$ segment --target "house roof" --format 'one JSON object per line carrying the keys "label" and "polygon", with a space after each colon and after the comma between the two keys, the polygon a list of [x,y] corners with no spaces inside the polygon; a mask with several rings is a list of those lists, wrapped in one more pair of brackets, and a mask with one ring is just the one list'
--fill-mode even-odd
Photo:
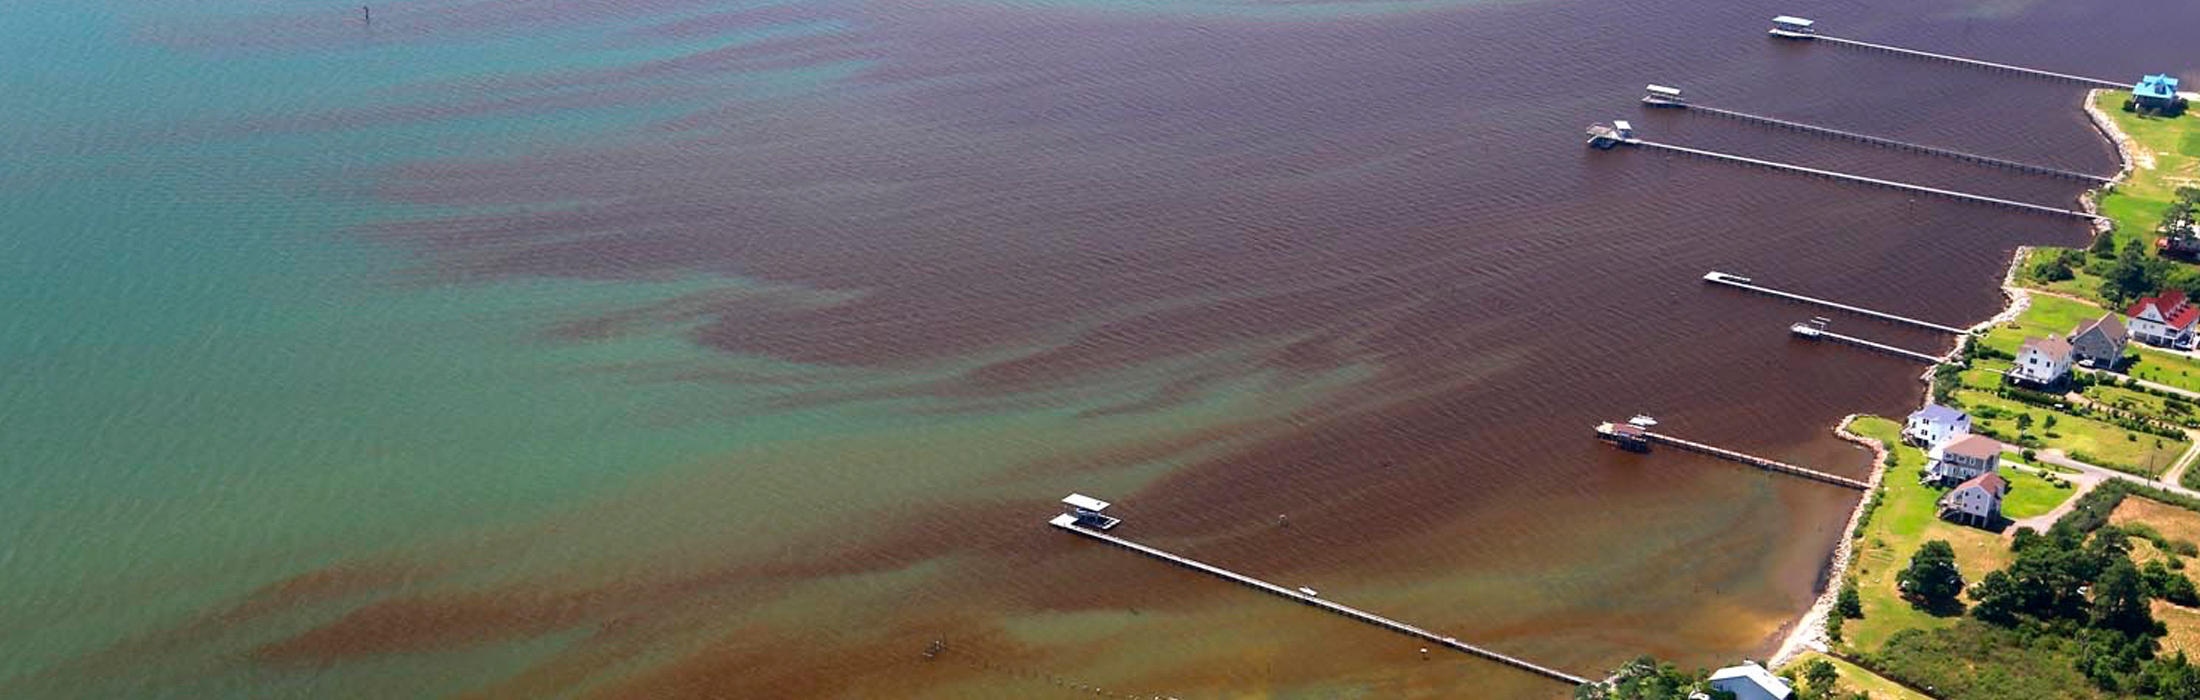
{"label": "house roof", "polygon": [[1986,472],[1960,483],[1954,490],[1959,490],[1974,486],[1978,486],[1986,490],[1997,499],[2002,497],[2007,493],[2008,482],[1996,472]]}
{"label": "house roof", "polygon": [[2196,319],[2200,319],[2200,308],[2188,304],[2185,293],[2179,289],[2171,289],[2155,297],[2141,298],[2127,310],[2126,315],[2137,318],[2150,306],[2155,307],[2157,313],[2165,319],[2166,325],[2182,330],[2191,326]]}
{"label": "house roof", "polygon": [[1997,456],[2001,450],[2001,443],[1985,436],[1973,434],[1959,438],[1949,443],[1942,448],[1945,454],[1955,454],[1976,459],[1984,459]]}
{"label": "house roof", "polygon": [[2113,344],[2120,344],[2126,341],[2126,329],[2114,313],[2106,313],[2101,317],[2089,323],[2081,323],[2073,329],[2069,336],[2074,339],[2099,329],[2104,338]]}
{"label": "house roof", "polygon": [[2072,348],[2069,342],[2051,334],[2045,338],[2028,338],[2021,344],[2021,350],[2035,350],[2052,358],[2066,358],[2071,354]]}
{"label": "house roof", "polygon": [[2133,91],[2135,97],[2142,97],[2168,99],[2175,97],[2179,83],[2178,78],[2165,74],[2146,75],[2134,86]]}
{"label": "house roof", "polygon": [[1709,680],[1715,684],[1724,681],[1740,681],[1754,684],[1773,697],[1783,700],[1791,695],[1792,691],[1785,680],[1779,678],[1754,662],[1723,668],[1710,675]]}
{"label": "house roof", "polygon": [[1912,420],[1921,419],[1934,423],[1947,424],[1966,419],[1968,415],[1956,409],[1936,404],[1928,404],[1923,408],[1909,415]]}

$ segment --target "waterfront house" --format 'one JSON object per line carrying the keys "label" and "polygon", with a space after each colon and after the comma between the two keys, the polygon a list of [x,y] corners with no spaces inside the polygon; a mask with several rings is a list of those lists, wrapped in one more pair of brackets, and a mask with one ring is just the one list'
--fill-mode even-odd
{"label": "waterfront house", "polygon": [[2072,361],[2073,348],[2069,342],[2051,334],[2044,338],[2028,338],[2021,345],[2013,367],[2006,373],[2010,380],[2040,388],[2052,387],[2068,375]]}
{"label": "waterfront house", "polygon": [[2068,336],[2075,359],[2092,367],[2113,368],[2122,360],[2128,340],[2127,330],[2114,313],[2108,313],[2095,320],[2078,324]]}
{"label": "waterfront house", "polygon": [[2172,289],[2153,297],[2141,298],[2126,310],[2126,314],[2131,320],[2129,326],[2130,336],[2147,344],[2164,347],[2190,348],[2194,341],[2193,329],[2196,320],[2200,320],[2200,309],[2192,305],[2183,290]]}
{"label": "waterfront house", "polygon": [[2166,74],[2146,75],[2133,87],[2133,105],[2136,109],[2175,113],[2181,110],[2184,105],[2184,100],[2178,93],[2179,79]]}
{"label": "waterfront house", "polygon": [[1971,426],[1969,416],[1961,411],[1936,404],[1930,404],[1908,416],[1902,434],[1904,441],[1928,450],[1941,446],[1954,439],[1969,434]]}
{"label": "waterfront house", "polygon": [[1938,504],[1941,518],[1957,520],[1976,526],[1988,526],[1994,523],[1999,516],[1999,507],[2008,489],[2008,482],[1997,473],[1987,472],[1966,480],[1943,495]]}
{"label": "waterfront house", "polygon": [[1786,700],[1792,696],[1793,691],[1786,681],[1776,676],[1755,662],[1746,662],[1740,665],[1719,669],[1710,675],[1708,684],[1712,689],[1731,693],[1739,700]]}
{"label": "waterfront house", "polygon": [[1928,471],[1927,480],[1940,483],[1956,483],[1987,473],[1994,473],[1998,467],[1998,460],[2002,445],[1997,441],[1981,435],[1964,435],[1930,451],[1928,455]]}

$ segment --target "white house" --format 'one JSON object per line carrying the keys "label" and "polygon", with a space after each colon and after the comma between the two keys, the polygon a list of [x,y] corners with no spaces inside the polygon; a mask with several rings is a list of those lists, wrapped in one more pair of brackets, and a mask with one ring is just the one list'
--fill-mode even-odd
{"label": "white house", "polygon": [[1980,435],[1963,435],[1929,452],[1928,480],[1946,483],[1966,480],[1981,474],[1994,473],[1998,467],[1998,460],[2002,445],[1998,441]]}
{"label": "white house", "polygon": [[2022,344],[2016,358],[2015,365],[2007,374],[2010,379],[2021,384],[2028,384],[2044,387],[2056,384],[2069,374],[2074,349],[2070,343],[2051,334],[2045,338],[2028,338]]}
{"label": "white house", "polygon": [[1971,426],[1969,416],[1961,411],[1936,404],[1928,404],[1924,408],[1909,415],[1902,433],[1904,441],[1929,449],[1938,447],[1956,438],[1969,434]]}
{"label": "white house", "polygon": [[1940,515],[1945,518],[1959,518],[1972,525],[1983,526],[1992,524],[1999,515],[1999,508],[2008,488],[2007,481],[1994,472],[1987,472],[1966,480],[1946,493],[1939,502]]}
{"label": "white house", "polygon": [[1709,677],[1709,686],[1714,689],[1733,693],[1738,700],[1787,700],[1794,692],[1785,680],[1774,675],[1755,662],[1747,662],[1741,665],[1719,669]]}
{"label": "white house", "polygon": [[2188,348],[2194,345],[2194,322],[2200,319],[2200,309],[2191,304],[2182,290],[2173,289],[2154,297],[2141,298],[2126,310],[2126,315],[2130,317],[2129,332],[2132,337],[2149,344],[2158,346]]}

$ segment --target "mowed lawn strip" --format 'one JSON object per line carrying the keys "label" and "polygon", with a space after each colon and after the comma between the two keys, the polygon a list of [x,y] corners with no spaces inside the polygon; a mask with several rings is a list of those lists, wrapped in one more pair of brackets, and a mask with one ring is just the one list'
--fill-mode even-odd
{"label": "mowed lawn strip", "polygon": [[1881,501],[1857,544],[1857,555],[1850,574],[1858,583],[1864,617],[1844,623],[1844,641],[1855,650],[1876,651],[1889,636],[1902,629],[1947,627],[1955,618],[1939,618],[1916,609],[1900,598],[1894,578],[1924,542],[1936,539],[1949,541],[1957,555],[1957,564],[1967,582],[1975,581],[1990,571],[2005,567],[2011,558],[2007,545],[1998,534],[1942,521],[1936,517],[1936,503],[1942,492],[1918,483],[1918,472],[1926,465],[1923,451],[1899,443],[1900,424],[1885,418],[1864,416],[1851,423],[1851,431],[1888,444],[1898,460],[1883,479]]}
{"label": "mowed lawn strip", "polygon": [[[2188,447],[2185,440],[2135,432],[2102,422],[2006,399],[1980,391],[1965,390],[1956,392],[1957,399],[1971,413],[1974,432],[1990,432],[2006,442],[2013,442],[2019,433],[2017,415],[2031,416],[2031,426],[2027,433],[2039,438],[2045,447],[2065,450],[2073,458],[2107,468],[2148,476],[2167,468]],[[1999,413],[1995,418],[1982,417],[1976,407],[1990,407]],[[2046,417],[2054,415],[2058,423],[2051,429],[2046,427]]]}
{"label": "mowed lawn strip", "polygon": [[2034,473],[2005,468],[2000,472],[2009,481],[2010,489],[2002,505],[2003,516],[2012,519],[2018,519],[2044,515],[2074,496],[2075,489],[2067,486],[2059,488]]}

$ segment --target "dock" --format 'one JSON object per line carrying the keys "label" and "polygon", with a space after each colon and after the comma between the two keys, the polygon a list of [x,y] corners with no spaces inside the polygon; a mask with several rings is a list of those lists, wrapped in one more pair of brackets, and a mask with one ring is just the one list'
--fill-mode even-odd
{"label": "dock", "polygon": [[2127,83],[2030,68],[2019,66],[1899,47],[1820,34],[1816,34],[1814,40],[1850,46],[1966,65],[2082,84],[2094,87],[2122,90],[2130,89],[2131,85]]}
{"label": "dock", "polygon": [[1653,106],[1674,107],[1787,129],[1864,143],[1891,149],[1922,153],[2027,173],[2102,183],[2111,182],[2111,177],[1999,158],[1957,150],[1907,142],[1783,119],[1668,99],[1654,93],[1644,98],[1644,102]]}
{"label": "dock", "polygon": [[1827,331],[1820,323],[1803,322],[1792,325],[1789,329],[1793,335],[1809,340],[1832,340],[1886,353],[1935,365],[1948,361],[1946,357],[1938,356]]}
{"label": "dock", "polygon": [[1705,273],[1702,279],[1707,282],[1741,289],[1776,297],[1839,310],[1880,319],[1958,335],[1967,333],[1968,329],[1941,324],[1784,291],[1755,284],[1751,278],[1715,271]]}
{"label": "dock", "polygon": [[1219,567],[1176,555],[1080,525],[1076,516],[1065,514],[1052,518],[1050,525],[1180,566],[1245,585],[1265,592],[1441,646],[1575,686],[1591,682],[1589,679],[1471,644],[1418,627],[1321,598],[1316,594],[1284,587]]}
{"label": "dock", "polygon": [[1832,36],[1820,33],[1811,19],[1784,15],[1773,18],[1769,35],[1783,39],[1820,41],[1923,58],[2070,82],[2111,89],[2130,89],[2130,84],[1951,55],[1924,51]]}
{"label": "dock", "polygon": [[1857,490],[1869,490],[1870,486],[1867,482],[1831,474],[1767,458],[1747,454],[1644,429],[1640,427],[1606,422],[1598,425],[1595,430],[1600,437],[1626,446],[1625,441],[1661,444],[1742,463],[1768,470],[1788,474]]}
{"label": "dock", "polygon": [[1661,150],[1845,181],[1943,197],[1970,202],[1987,204],[2046,214],[2100,221],[2106,218],[2091,213],[1913,184],[1724,153],[1662,143],[1639,138],[1620,138],[1616,143],[1656,150]]}

